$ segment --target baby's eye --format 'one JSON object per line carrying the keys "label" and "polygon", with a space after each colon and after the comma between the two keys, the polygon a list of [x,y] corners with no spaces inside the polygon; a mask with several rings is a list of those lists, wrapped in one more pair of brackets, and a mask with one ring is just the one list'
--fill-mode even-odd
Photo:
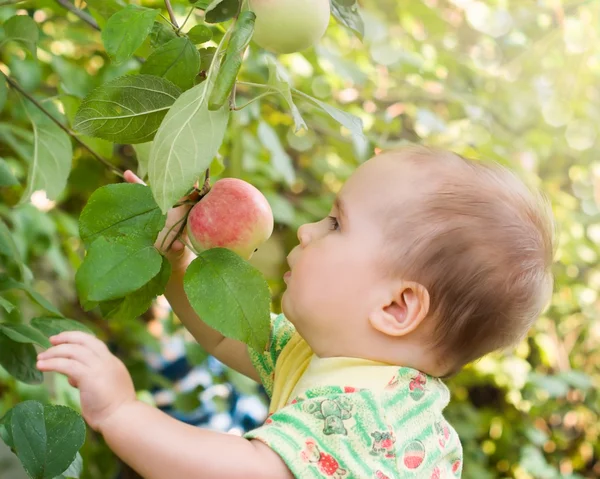
{"label": "baby's eye", "polygon": [[329,216],[328,219],[330,222],[330,229],[333,230],[338,230],[339,228],[339,224],[337,218],[332,216]]}

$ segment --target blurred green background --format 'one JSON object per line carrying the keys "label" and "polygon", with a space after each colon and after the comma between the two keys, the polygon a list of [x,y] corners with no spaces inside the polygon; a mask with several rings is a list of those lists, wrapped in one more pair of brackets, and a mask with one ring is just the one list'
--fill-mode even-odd
{"label": "blurred green background", "polygon": [[[600,1],[554,0],[360,0],[366,31],[364,43],[333,21],[324,39],[314,50],[279,57],[296,88],[362,118],[367,140],[354,137],[305,104],[299,104],[310,129],[296,136],[292,118],[281,100],[271,95],[234,114],[219,158],[224,166],[218,175],[242,177],[259,187],[271,202],[277,225],[271,241],[251,260],[268,277],[278,311],[286,253],[296,243],[295,228],[328,213],[332,198],[352,171],[378,148],[386,149],[409,142],[422,142],[451,149],[466,156],[495,159],[516,169],[550,196],[559,229],[553,301],[525,341],[515,349],[483,358],[449,382],[454,396],[446,416],[460,433],[465,448],[465,479],[600,477],[600,297],[600,161],[598,157],[600,114]],[[77,218],[88,197],[97,187],[120,180],[82,149],[77,147],[67,189],[57,202],[47,201],[42,191],[34,195],[30,204],[16,207],[27,175],[29,125],[14,91],[0,115],[0,154],[22,185],[0,186],[0,214],[10,225],[23,258],[34,274],[36,288],[70,317],[84,322],[115,346],[131,370],[140,391],[148,390],[155,381],[167,382],[148,369],[141,347],[158,351],[163,337],[182,332],[162,301],[142,317],[126,324],[105,320],[96,312],[84,313],[75,295],[74,272],[82,261],[83,247],[78,237]],[[18,80],[22,86],[71,120],[79,103],[94,87],[121,75],[140,70],[136,59],[114,67],[104,52],[99,33],[51,0],[16,2],[0,0],[0,23],[16,13],[31,15],[42,31],[35,59],[16,43],[1,45],[0,68]],[[17,382],[0,369],[0,415],[24,399],[36,398],[77,407],[77,393],[61,377],[49,377],[44,387],[27,386]],[[118,462],[99,437],[90,433],[83,452],[86,479],[112,478]],[[134,148],[85,137],[85,141],[120,168],[137,168]],[[240,78],[249,82],[266,82],[265,53],[251,45]],[[190,10],[188,0],[172,1],[181,22]],[[9,315],[28,318],[35,313],[26,303]],[[251,99],[257,93],[239,88],[238,103]],[[163,9],[163,1],[129,2]],[[0,459],[0,478],[13,478],[4,467]],[[150,49],[149,42],[137,52],[143,58]],[[197,11],[187,24],[190,28],[202,13]],[[226,374],[215,381],[226,382],[233,377]],[[10,299],[20,302],[21,296],[15,292]]]}

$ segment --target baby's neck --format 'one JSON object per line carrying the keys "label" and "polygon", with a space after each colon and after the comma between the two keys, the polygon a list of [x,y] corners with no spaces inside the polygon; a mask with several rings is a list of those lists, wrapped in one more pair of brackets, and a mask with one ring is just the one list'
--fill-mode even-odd
{"label": "baby's neck", "polygon": [[322,358],[357,358],[402,367],[412,368],[435,377],[442,377],[446,373],[433,354],[426,347],[422,341],[417,341],[410,338],[396,338],[378,337],[356,339],[355,341],[345,341],[317,340],[304,337],[317,357]]}

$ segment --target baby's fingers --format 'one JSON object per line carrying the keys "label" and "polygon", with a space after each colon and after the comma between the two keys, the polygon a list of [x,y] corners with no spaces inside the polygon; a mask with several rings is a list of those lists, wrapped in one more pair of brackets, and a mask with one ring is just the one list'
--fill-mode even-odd
{"label": "baby's fingers", "polygon": [[80,362],[76,360],[62,357],[58,357],[45,360],[41,360],[37,362],[37,368],[41,371],[52,371],[63,374],[69,378],[69,382],[72,386],[77,387],[81,380],[85,378],[85,372],[87,368]]}
{"label": "baby's fingers", "polygon": [[46,351],[37,355],[38,360],[44,361],[55,358],[63,358],[75,360],[91,368],[94,364],[102,362],[101,361],[100,357],[87,347],[77,344],[61,344],[50,348]]}
{"label": "baby's fingers", "polygon": [[124,174],[124,179],[129,183],[135,183],[145,185],[145,183],[134,173],[130,170],[126,170]]}

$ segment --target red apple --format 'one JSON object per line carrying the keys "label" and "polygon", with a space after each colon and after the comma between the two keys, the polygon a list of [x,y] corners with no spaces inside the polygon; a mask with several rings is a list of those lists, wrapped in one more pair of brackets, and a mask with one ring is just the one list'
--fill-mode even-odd
{"label": "red apple", "polygon": [[208,194],[191,209],[187,222],[187,231],[191,244],[197,253],[213,248],[220,247],[229,249],[235,252],[245,259],[249,259],[257,248],[269,238],[272,233],[274,224],[272,211],[269,204],[263,194],[254,186],[240,179],[232,178],[226,178],[216,181]]}
{"label": "red apple", "polygon": [[249,7],[256,15],[255,30],[252,38],[259,46],[276,53],[290,53],[304,50],[316,44],[323,36],[328,26],[330,18],[330,0],[249,0]]}

